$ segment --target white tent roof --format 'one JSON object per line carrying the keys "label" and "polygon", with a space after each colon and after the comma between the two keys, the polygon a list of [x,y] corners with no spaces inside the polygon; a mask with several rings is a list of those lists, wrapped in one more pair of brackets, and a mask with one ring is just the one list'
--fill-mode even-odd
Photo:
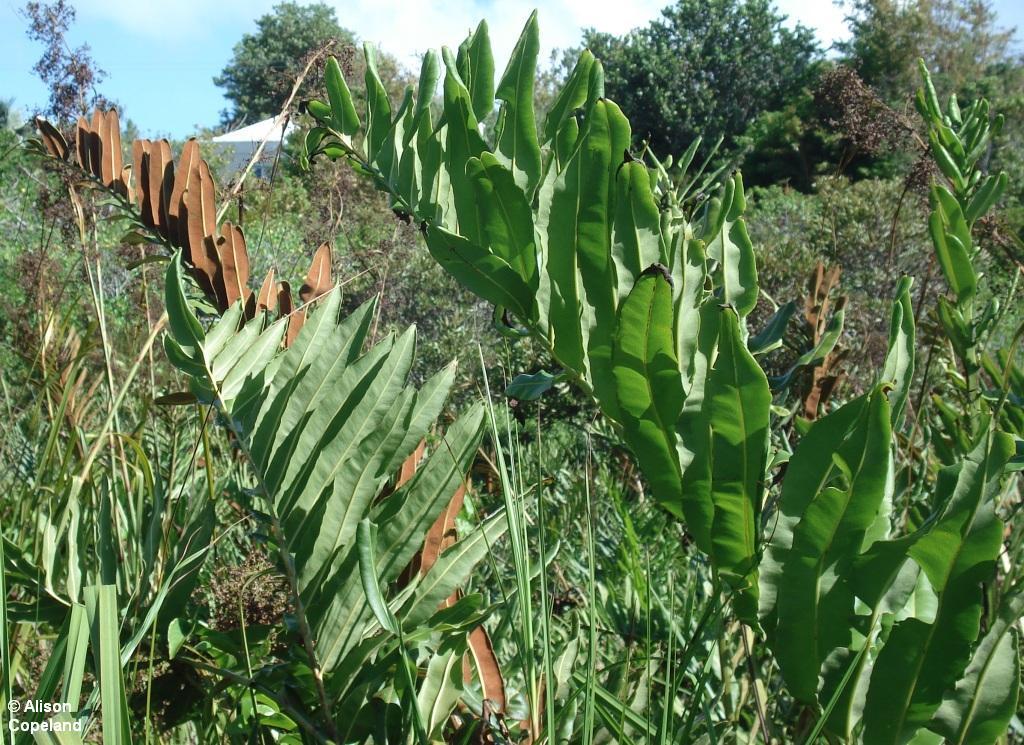
{"label": "white tent roof", "polygon": [[[247,126],[237,130],[214,137],[212,141],[218,143],[258,143],[266,139],[275,144],[281,138],[281,130],[286,120],[286,116],[280,115]],[[289,123],[286,130],[287,135],[295,129],[294,123]]]}

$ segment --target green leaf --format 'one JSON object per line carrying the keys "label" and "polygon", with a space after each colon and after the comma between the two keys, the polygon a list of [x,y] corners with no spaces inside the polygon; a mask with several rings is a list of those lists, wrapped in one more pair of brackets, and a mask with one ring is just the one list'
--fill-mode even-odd
{"label": "green leaf", "polygon": [[316,410],[305,424],[294,452],[303,455],[286,463],[271,462],[265,478],[267,485],[275,485],[275,501],[290,549],[294,554],[300,589],[311,589],[340,563],[339,547],[352,545],[360,521],[391,474],[382,473],[382,465],[392,459],[394,450],[404,439],[404,425],[413,406],[413,392],[406,381],[413,362],[414,332],[410,329],[397,338],[378,344],[331,381],[329,396]]}
{"label": "green leaf", "polygon": [[[411,168],[402,169],[402,157],[410,151],[415,159],[415,148],[408,148],[415,131],[414,98],[412,85],[407,85],[400,105],[375,161],[381,176],[387,183],[392,193],[390,204],[393,209],[400,209],[404,212],[411,206],[415,212],[416,198],[413,181],[414,174]],[[395,198],[395,193],[404,199],[400,200]]]}
{"label": "green leaf", "polygon": [[536,9],[531,14],[514,48],[507,67],[498,85],[495,97],[503,102],[498,121],[495,153],[501,161],[509,167],[514,177],[515,183],[528,197],[532,196],[541,176],[541,156],[534,111],[534,82],[540,45]]}
{"label": "green leaf", "polygon": [[737,173],[723,187],[720,197],[713,199],[709,205],[706,218],[705,237],[708,257],[718,262],[717,283],[721,288],[723,301],[731,305],[741,319],[748,315],[757,303],[759,291],[755,255],[742,217],[745,207],[742,177]]}
{"label": "green leaf", "polygon": [[[712,554],[712,527],[714,519],[714,506],[711,493],[711,429],[705,404],[710,368],[717,348],[722,311],[713,298],[700,302],[700,292],[696,291],[691,299],[699,304],[693,309],[681,305],[676,311],[677,349],[683,349],[679,359],[684,368],[684,386],[688,386],[678,423],[680,464],[683,469],[680,515],[685,517],[688,532],[692,535],[698,547],[706,553]],[[695,279],[699,278],[700,272],[691,271],[703,256],[701,241],[681,241],[689,248],[686,275],[695,274]]]}
{"label": "green leaf", "polygon": [[918,67],[923,83],[923,87],[919,94],[924,102],[926,115],[934,122],[942,122],[942,116],[941,106],[937,95],[928,71],[923,60],[918,58]]}
{"label": "green leaf", "polygon": [[1005,734],[1011,719],[1016,711],[1020,687],[1019,634],[1015,627],[1024,613],[1024,594],[1018,589],[1004,597],[995,620],[977,646],[970,663],[952,691],[947,693],[929,728],[945,737],[947,742],[957,745],[989,745]]}
{"label": "green leaf", "polygon": [[[451,366],[429,380],[419,392],[409,384],[415,338],[412,330],[362,350],[375,312],[371,301],[346,318],[340,316],[341,292],[336,288],[310,309],[302,329],[288,350],[279,345],[286,319],[266,326],[255,321],[239,327],[241,309],[230,309],[211,330],[198,350],[203,364],[193,371],[192,385],[210,391],[221,421],[227,425],[252,474],[292,589],[298,596],[299,627],[314,650],[315,663],[327,674],[339,670],[338,687],[347,690],[359,668],[380,642],[375,619],[397,630],[384,611],[400,602],[384,593],[423,543],[424,536],[464,481],[481,437],[483,414],[479,405],[457,421],[409,481],[392,493],[384,492],[395,472],[434,425],[454,378]],[[475,536],[458,544],[462,553],[416,586],[424,592],[416,613],[432,613],[437,603],[429,594],[430,587],[452,593],[448,583],[462,581],[487,551]],[[368,533],[370,519],[384,526],[377,546]],[[196,541],[207,547],[209,538]]]}
{"label": "green leaf", "polygon": [[939,169],[953,184],[958,192],[963,192],[967,186],[963,173],[946,147],[940,141],[935,128],[929,130],[929,141],[932,154]]}
{"label": "green leaf", "polygon": [[157,397],[153,401],[154,405],[171,407],[176,406],[190,406],[195,405],[198,401],[197,397],[192,392],[175,392]]}
{"label": "green leaf", "polygon": [[167,628],[168,658],[173,660],[176,656],[178,652],[187,640],[189,631],[185,628],[183,620],[179,618],[175,618],[169,623]]}
{"label": "green leaf", "polygon": [[404,628],[412,628],[428,619],[437,609],[440,604],[467,581],[475,566],[494,550],[494,545],[507,529],[508,522],[504,514],[500,513],[491,517],[472,532],[444,551],[417,587],[415,592],[400,614]]}
{"label": "green leaf", "polygon": [[938,301],[937,314],[944,331],[957,356],[963,361],[967,360],[973,345],[970,330],[962,312],[944,296],[939,296]]}
{"label": "green leaf", "polygon": [[708,265],[704,242],[686,236],[686,231],[677,231],[669,243],[670,269],[676,285],[674,292],[674,306],[677,353],[688,391],[686,409],[700,410],[702,404],[700,400],[706,378],[706,373],[717,337],[718,314],[710,315],[705,309],[710,311]]}
{"label": "green leaf", "polygon": [[963,214],[968,223],[972,224],[987,213],[999,200],[1005,192],[1008,185],[1008,177],[1005,172],[1001,172],[996,176],[988,176],[984,182],[975,192]]}
{"label": "green leaf", "polygon": [[543,131],[543,144],[553,141],[565,122],[571,117],[573,112],[581,106],[587,99],[594,68],[597,63],[592,53],[587,49],[583,49],[571,73],[555,99],[546,116]]}
{"label": "green leaf", "polygon": [[783,375],[772,377],[771,382],[773,390],[782,390],[788,387],[802,368],[821,364],[834,349],[842,334],[845,320],[845,302],[840,299],[825,328],[820,339],[816,345],[802,354]]}
{"label": "green leaf", "polygon": [[983,604],[979,586],[990,578],[1001,546],[1003,525],[995,515],[991,500],[1005,465],[1013,451],[1012,439],[1005,434],[987,432],[965,461],[957,466],[955,490],[937,522],[907,550],[923,571],[938,601],[931,621],[911,616],[895,624],[875,663],[864,711],[864,740],[881,745],[904,742],[929,721],[941,705],[945,692],[953,687],[966,668],[979,630]]}
{"label": "green leaf", "polygon": [[34,741],[40,745],[82,745],[83,741],[80,734],[73,729],[75,721],[71,715],[62,712],[51,717],[49,721],[53,722],[55,726],[52,730],[39,730],[32,733]]}
{"label": "green leaf", "polygon": [[722,312],[717,359],[709,373],[704,405],[711,432],[711,479],[714,516],[712,527],[712,557],[719,571],[736,592],[733,604],[739,619],[756,626],[758,607],[757,567],[760,535],[760,516],[768,449],[771,396],[766,377],[741,339],[738,316],[729,308]]}
{"label": "green leaf", "polygon": [[492,111],[494,104],[494,80],[495,72],[488,27],[486,20],[481,20],[477,27],[459,48],[457,62],[459,73],[469,90],[473,113],[477,121],[483,121]]}
{"label": "green leaf", "polygon": [[99,672],[98,681],[103,718],[103,745],[114,745],[131,742],[128,708],[122,674],[119,637],[120,623],[115,585],[95,585],[85,588],[84,596],[91,629],[92,645],[96,667]]}
{"label": "green leaf", "polygon": [[615,211],[612,232],[611,254],[614,264],[618,303],[622,302],[631,290],[637,278],[643,270],[655,263],[669,264],[668,258],[662,255],[661,215],[651,189],[649,172],[642,162],[630,160],[617,169],[616,179]]}
{"label": "green leaf", "polygon": [[178,350],[191,360],[201,362],[198,351],[205,337],[202,327],[186,299],[183,277],[184,269],[179,248],[171,261],[165,276],[165,306],[168,316],[168,327]]}
{"label": "green leaf", "polygon": [[465,169],[476,190],[476,197],[480,205],[483,231],[487,247],[515,270],[525,284],[535,290],[539,282],[537,271],[537,254],[532,211],[526,196],[514,180],[511,172],[489,153],[485,152],[478,158],[470,158]]}
{"label": "green leaf", "polygon": [[424,728],[432,743],[441,740],[441,733],[463,692],[463,668],[464,648],[454,648],[441,651],[430,659],[426,672],[417,695],[417,702],[420,717],[424,724]]}
{"label": "green leaf", "polygon": [[467,163],[470,158],[478,157],[488,148],[478,132],[478,120],[474,114],[470,92],[459,75],[456,62],[446,48],[443,53],[446,72],[444,82],[444,117],[446,126],[444,140],[444,163],[453,201],[454,211],[448,209],[440,216],[448,229],[454,230],[456,225],[459,234],[477,245],[482,245],[480,206],[477,201],[475,189],[467,173]]}
{"label": "green leaf", "polygon": [[[855,424],[847,429],[845,416],[827,417],[800,444],[815,442],[819,437],[833,444],[836,436],[827,430],[835,425],[845,430],[843,441],[830,453],[815,452],[828,465],[792,533],[790,549],[774,552],[774,560],[783,562],[776,593],[777,621],[774,651],[792,695],[810,704],[816,701],[821,666],[833,649],[845,645],[848,620],[854,613],[854,595],[846,582],[830,582],[829,578],[847,576],[869,529],[882,505],[890,469],[891,427],[888,400],[881,387],[869,393]],[[791,461],[790,469],[801,464]]]}
{"label": "green leaf", "polygon": [[[483,407],[478,403],[450,426],[427,460],[406,484],[371,509],[369,518],[381,527],[377,542],[377,570],[384,583],[392,583],[408,565],[423,543],[423,538],[431,526],[450,503],[453,495],[463,485],[481,439],[483,422]],[[372,620],[373,616],[361,591],[357,561],[344,564],[323,583],[313,603],[311,622],[317,633],[322,664],[328,669],[338,670],[341,665],[361,665],[357,654],[361,628]],[[354,650],[357,658],[345,657]]]}
{"label": "green leaf", "polygon": [[764,354],[779,347],[789,322],[796,309],[796,304],[793,300],[779,307],[776,311],[768,320],[762,331],[749,339],[748,346],[752,354]]}
{"label": "green leaf", "polygon": [[929,227],[932,240],[940,266],[949,285],[957,297],[958,305],[963,305],[973,298],[977,290],[977,276],[972,266],[970,253],[971,243],[970,232],[956,198],[944,187],[935,184],[932,188],[932,212],[929,219]]}
{"label": "green leaf", "polygon": [[663,266],[655,265],[642,272],[620,309],[612,356],[614,381],[626,439],[648,480],[655,498],[679,515],[682,491],[680,463],[677,455],[675,426],[683,405],[682,381],[675,353],[675,340],[673,331],[672,287]]}
{"label": "green leaf", "polygon": [[535,317],[533,306],[533,293],[516,271],[503,259],[470,240],[433,225],[429,225],[425,236],[428,250],[444,269],[473,293],[495,305],[503,306],[525,320]]}
{"label": "green leaf", "polygon": [[425,112],[429,111],[429,107],[436,90],[437,83],[440,78],[440,62],[436,51],[431,49],[424,55],[419,76],[414,115],[417,119]]}
{"label": "green leaf", "polygon": [[329,122],[333,114],[330,105],[319,100],[313,99],[306,103],[307,112],[320,122],[326,123]]}
{"label": "green leaf", "polygon": [[353,103],[352,97],[339,65],[335,57],[330,56],[325,67],[325,81],[333,116],[333,125],[334,129],[344,135],[352,136],[360,130],[360,122]]}
{"label": "green leaf", "polygon": [[559,376],[542,370],[532,374],[519,374],[505,390],[506,397],[522,401],[531,401],[536,400],[553,387],[555,383],[559,380]]}
{"label": "green leaf", "polygon": [[616,105],[603,99],[594,104],[587,118],[579,147],[562,172],[556,176],[552,168],[541,188],[537,229],[546,239],[549,286],[549,319],[557,358],[592,384],[603,412],[617,420],[614,387],[611,376],[611,339],[615,324],[617,293],[611,256],[611,228],[614,206],[615,172],[630,141],[629,124]]}
{"label": "green leaf", "polygon": [[376,566],[376,536],[377,528],[368,518],[364,518],[359,524],[357,534],[357,543],[359,554],[359,568],[362,585],[368,603],[380,625],[392,634],[397,634],[399,630],[398,622],[394,615],[388,607],[380,588],[378,578]]}
{"label": "green leaf", "polygon": [[416,115],[416,124],[411,141],[402,156],[400,170],[403,174],[403,183],[411,182],[407,192],[409,201],[419,215],[433,219],[439,213],[440,189],[440,182],[443,169],[443,150],[440,132],[435,131],[429,108]]}
{"label": "green leaf", "polygon": [[882,380],[892,385],[892,389],[889,395],[891,406],[893,427],[898,428],[901,424],[913,382],[915,359],[914,345],[915,341],[915,324],[910,295],[910,291],[913,281],[911,277],[902,277],[899,282],[891,314],[888,350],[882,373]]}
{"label": "green leaf", "polygon": [[392,125],[390,100],[378,73],[375,50],[369,42],[365,42],[363,47],[365,64],[366,108],[366,137],[364,145],[367,158],[372,162],[377,160]]}
{"label": "green leaf", "polygon": [[69,617],[69,622],[63,672],[61,701],[70,705],[72,710],[77,712],[80,708],[81,698],[81,690],[85,669],[89,638],[89,627],[86,609],[83,605],[76,603],[72,605]]}

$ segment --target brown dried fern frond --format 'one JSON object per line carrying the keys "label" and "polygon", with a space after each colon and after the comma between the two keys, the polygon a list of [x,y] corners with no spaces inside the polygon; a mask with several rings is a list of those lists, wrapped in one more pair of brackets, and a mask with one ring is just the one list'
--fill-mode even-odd
{"label": "brown dried fern frond", "polygon": [[299,293],[299,304],[294,303],[288,281],[275,281],[273,269],[264,280],[258,295],[250,286],[250,261],[243,229],[229,221],[218,224],[216,187],[209,164],[201,156],[197,140],[187,140],[175,165],[168,140],[136,139],[131,146],[131,164],[123,163],[120,123],[116,109],[96,109],[90,119],[79,117],[72,146],[58,128],[39,116],[35,122],[40,135],[38,149],[48,157],[76,170],[82,180],[109,193],[123,210],[132,216],[143,241],[148,239],[173,251],[180,248],[187,270],[210,301],[221,313],[238,301],[243,303],[246,318],[253,318],[260,312],[276,313],[277,317],[290,316],[286,345],[293,341],[305,319],[308,307],[333,287],[331,249],[326,242],[317,249]]}

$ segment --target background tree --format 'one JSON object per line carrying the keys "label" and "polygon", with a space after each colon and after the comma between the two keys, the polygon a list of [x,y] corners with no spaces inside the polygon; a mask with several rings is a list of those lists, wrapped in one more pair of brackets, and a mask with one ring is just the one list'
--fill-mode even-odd
{"label": "background tree", "polygon": [[[918,75],[917,59],[924,59],[940,89],[957,93],[962,101],[984,96],[1005,116],[1003,130],[992,141],[984,159],[984,166],[995,171],[1019,172],[1024,165],[1024,63],[1012,45],[1014,30],[1001,27],[991,3],[986,0],[855,0],[846,5],[850,38],[837,46],[848,66],[887,103],[898,110],[910,110],[909,97]],[[1010,186],[1003,215],[1011,222],[1000,226],[996,233],[1005,233],[1024,222],[1019,205],[1024,192],[1018,179]]]}
{"label": "background tree", "polygon": [[914,0],[907,2],[892,0],[855,0],[846,4],[850,38],[836,46],[859,76],[889,102],[902,102],[913,90],[918,75],[917,60],[923,58],[939,85],[958,91],[992,74],[993,67],[1008,61],[1013,31],[998,27],[995,11],[987,0]]}
{"label": "background tree", "polygon": [[778,108],[809,81],[818,49],[812,30],[801,25],[789,30],[769,0],[679,0],[646,27],[618,36],[589,29],[584,32],[583,42],[605,65],[607,95],[630,113],[635,138],[648,140],[659,155],[679,154],[700,134],[707,148],[722,136],[728,149],[760,113]]}
{"label": "background tree", "polygon": [[0,99],[0,131],[13,130],[17,129],[22,126],[23,122],[19,111],[14,106],[14,99]]}
{"label": "background tree", "polygon": [[96,66],[87,44],[72,48],[65,37],[77,15],[72,5],[62,0],[53,2],[28,2],[22,12],[28,22],[27,34],[29,38],[42,44],[44,48],[43,54],[32,69],[47,86],[50,92],[48,108],[42,113],[59,123],[65,124],[107,102],[97,91],[97,87],[107,74]]}
{"label": "background tree", "polygon": [[321,2],[303,6],[295,2],[282,2],[257,20],[257,32],[245,35],[234,47],[231,60],[213,82],[225,90],[225,96],[231,103],[232,109],[222,112],[223,124],[258,121],[277,114],[289,93],[293,80],[301,71],[308,56],[325,45],[352,46],[355,42],[354,34],[340,26],[333,8]]}

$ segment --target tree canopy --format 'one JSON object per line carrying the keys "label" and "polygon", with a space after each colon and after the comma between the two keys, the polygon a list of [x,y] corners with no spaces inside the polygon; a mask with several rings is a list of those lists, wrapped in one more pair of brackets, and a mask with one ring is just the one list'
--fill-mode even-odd
{"label": "tree canopy", "polygon": [[722,136],[728,148],[760,113],[777,108],[808,82],[818,49],[812,30],[800,25],[790,29],[769,0],[678,0],[649,25],[621,36],[585,30],[583,42],[606,65],[606,94],[630,113],[636,138],[647,140],[659,154],[680,154],[696,136],[703,136],[706,147]]}
{"label": "tree canopy", "polygon": [[855,0],[847,5],[847,20],[851,38],[836,45],[853,69],[887,101],[900,101],[912,91],[918,74],[917,60],[922,58],[941,84],[960,91],[988,75],[993,67],[1007,61],[1012,32],[997,27],[996,14],[990,3],[980,0],[915,0],[911,3],[892,0]]}
{"label": "tree canopy", "polygon": [[271,12],[257,19],[257,32],[244,35],[234,47],[231,60],[214,80],[216,85],[225,89],[225,96],[233,107],[223,112],[224,123],[260,120],[277,114],[288,95],[292,84],[310,54],[328,44],[354,44],[354,34],[339,25],[334,9],[323,3],[304,5],[289,0],[276,5]]}

